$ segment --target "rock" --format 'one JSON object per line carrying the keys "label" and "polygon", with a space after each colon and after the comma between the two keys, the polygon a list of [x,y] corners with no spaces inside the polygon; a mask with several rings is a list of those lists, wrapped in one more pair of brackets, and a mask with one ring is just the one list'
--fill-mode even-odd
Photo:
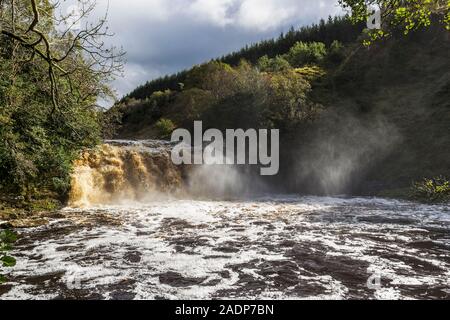
{"label": "rock", "polygon": [[7,221],[0,221],[0,229],[8,229],[12,227],[11,223]]}

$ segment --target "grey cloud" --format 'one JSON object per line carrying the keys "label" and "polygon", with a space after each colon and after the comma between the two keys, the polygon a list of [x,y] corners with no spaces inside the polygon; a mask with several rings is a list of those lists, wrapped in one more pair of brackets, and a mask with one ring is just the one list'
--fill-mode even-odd
{"label": "grey cloud", "polygon": [[[119,97],[129,92],[138,85],[154,78],[181,70],[241,48],[247,44],[276,36],[292,26],[296,27],[309,24],[340,12],[336,0],[176,0],[172,1],[160,0],[133,0],[127,1],[109,0],[108,23],[115,36],[107,41],[116,46],[122,46],[127,53],[127,63],[124,76],[113,83]],[[99,16],[106,10],[108,0],[100,0],[97,12]]]}

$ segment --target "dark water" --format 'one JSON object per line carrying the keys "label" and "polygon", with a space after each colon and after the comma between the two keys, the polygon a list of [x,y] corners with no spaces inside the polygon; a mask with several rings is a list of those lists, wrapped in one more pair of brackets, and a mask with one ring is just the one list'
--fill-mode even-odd
{"label": "dark water", "polygon": [[65,209],[46,226],[24,231],[14,254],[18,261],[17,266],[7,270],[11,283],[0,287],[0,299],[24,298],[39,299],[67,298],[88,299],[195,299],[218,298],[295,299],[386,299],[450,299],[450,206],[429,206],[383,199],[275,196],[246,201],[209,201],[175,200],[85,209]]}

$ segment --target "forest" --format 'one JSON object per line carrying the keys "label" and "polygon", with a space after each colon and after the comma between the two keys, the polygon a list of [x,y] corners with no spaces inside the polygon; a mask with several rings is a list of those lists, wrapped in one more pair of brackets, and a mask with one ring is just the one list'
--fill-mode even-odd
{"label": "forest", "polygon": [[[282,33],[277,39],[270,39],[247,46],[238,51],[213,60],[234,66],[238,65],[242,59],[254,64],[265,55],[271,58],[287,53],[292,46],[298,42],[321,42],[330,45],[333,41],[337,41],[347,44],[355,41],[362,31],[364,27],[363,22],[358,22],[354,23],[346,17],[335,16],[337,17],[330,17],[326,20],[322,19],[318,24],[314,24],[310,26],[304,26],[297,30],[292,27],[286,34]],[[150,96],[154,91],[163,91],[167,89],[174,90],[179,90],[179,83],[184,83],[189,70],[184,70],[179,73],[152,80],[134,90],[125,96],[124,99],[131,98],[140,99],[144,99]]]}

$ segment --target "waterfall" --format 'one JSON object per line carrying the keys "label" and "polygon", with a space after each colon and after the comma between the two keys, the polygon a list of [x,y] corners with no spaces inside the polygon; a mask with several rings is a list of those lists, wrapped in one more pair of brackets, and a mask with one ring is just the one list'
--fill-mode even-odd
{"label": "waterfall", "polygon": [[170,155],[171,145],[165,142],[157,141],[109,141],[94,149],[83,151],[78,160],[75,161],[74,168],[71,178],[71,191],[69,197],[69,205],[73,207],[82,207],[103,204],[115,204],[136,201],[147,201],[165,196],[183,193],[183,168],[175,166],[172,162]]}

